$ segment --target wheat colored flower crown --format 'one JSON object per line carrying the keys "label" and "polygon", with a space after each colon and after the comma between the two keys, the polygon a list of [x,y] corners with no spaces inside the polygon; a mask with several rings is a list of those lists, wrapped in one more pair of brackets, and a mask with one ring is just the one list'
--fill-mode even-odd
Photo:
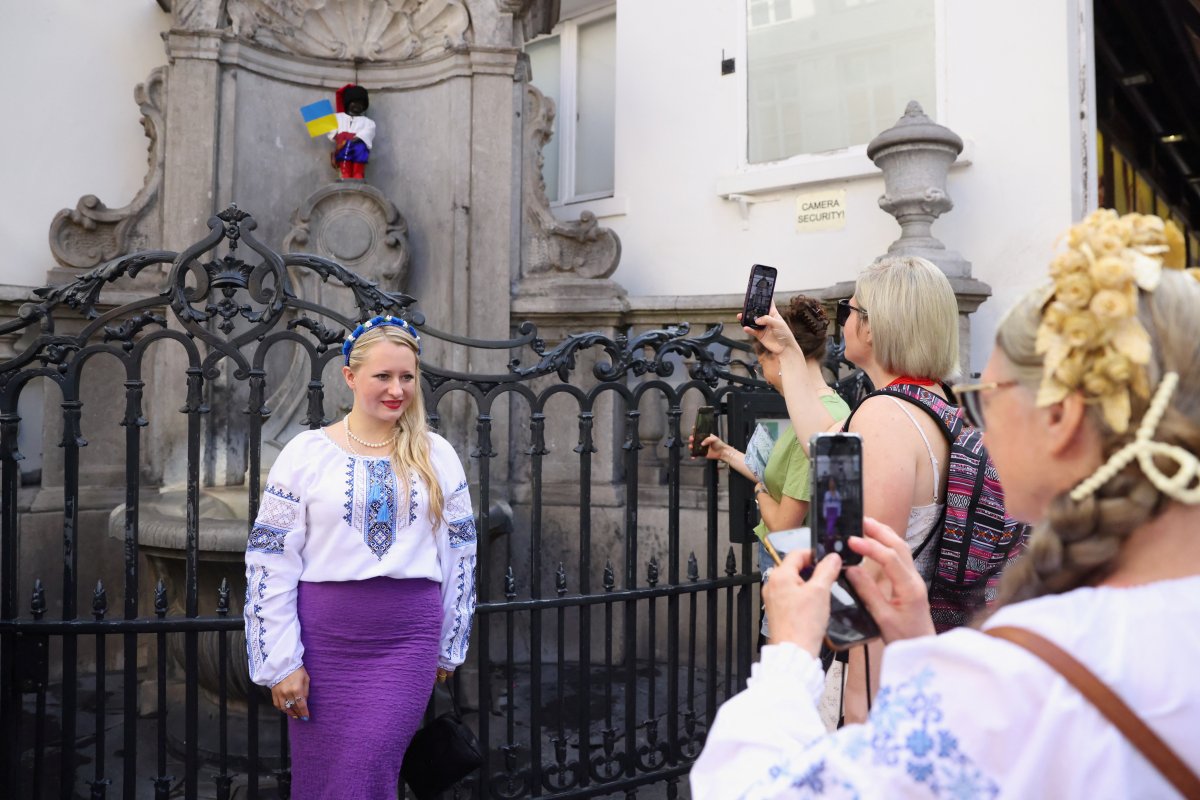
{"label": "wheat colored flower crown", "polygon": [[[1147,367],[1151,357],[1151,339],[1137,316],[1139,291],[1155,291],[1164,268],[1183,270],[1185,258],[1184,237],[1174,223],[1153,216],[1137,214],[1119,215],[1111,209],[1099,209],[1066,233],[1066,249],[1055,257],[1050,268],[1053,284],[1042,307],[1042,319],[1037,333],[1036,352],[1043,357],[1043,378],[1037,398],[1038,406],[1052,405],[1077,390],[1100,405],[1107,425],[1118,434],[1128,431],[1132,409],[1131,392],[1146,400],[1150,395]],[[1200,280],[1200,271],[1188,270]]]}

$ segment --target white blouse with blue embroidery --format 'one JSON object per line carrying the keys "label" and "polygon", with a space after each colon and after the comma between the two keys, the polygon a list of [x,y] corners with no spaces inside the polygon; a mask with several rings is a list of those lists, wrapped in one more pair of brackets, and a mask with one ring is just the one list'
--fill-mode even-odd
{"label": "white blouse with blue embroidery", "polygon": [[[766,646],[745,691],[723,704],[690,776],[694,800],[746,798],[1091,798],[1172,798],[1178,796],[1164,779],[1082,695],[1036,656],[1010,643],[968,628],[893,644],[885,649],[881,687],[867,722],[828,734],[815,708],[825,682],[818,661],[793,644]],[[1200,772],[1200,684],[1192,671],[1200,657],[1200,576],[1125,588],[1086,588],[1015,604],[998,611],[984,626],[1012,625],[1032,629],[1072,653],[1129,704],[1195,772]]]}
{"label": "white blouse with blue embroidery", "polygon": [[445,500],[443,519],[434,529],[429,521],[427,488],[414,474],[402,488],[389,459],[350,455],[319,429],[298,434],[285,446],[271,469],[256,520],[249,536],[246,557],[247,594],[244,613],[250,674],[255,683],[272,687],[304,663],[296,604],[298,583],[362,580],[377,577],[424,578],[440,584],[443,610],[438,665],[452,671],[465,660],[475,606],[476,531],[470,495],[461,461],[451,445],[439,435],[429,433],[431,461]]}

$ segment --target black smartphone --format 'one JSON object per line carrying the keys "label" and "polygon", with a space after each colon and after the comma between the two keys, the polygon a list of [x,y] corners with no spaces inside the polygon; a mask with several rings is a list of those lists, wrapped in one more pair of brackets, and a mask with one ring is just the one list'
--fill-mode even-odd
{"label": "black smartphone", "polygon": [[839,554],[846,565],[858,564],[862,557],[847,546],[849,537],[862,535],[863,506],[862,501],[862,438],[856,433],[820,433],[810,439],[811,508],[812,528],[815,545],[815,562],[831,551]]}
{"label": "black smartphone", "polygon": [[[857,433],[821,433],[810,438],[810,455],[812,488],[810,505],[815,548],[814,563],[830,552],[839,553],[844,565],[859,564],[863,558],[848,547],[849,536],[862,536],[862,439]],[[842,574],[832,587],[830,617],[825,638],[827,645],[835,651],[845,650],[880,636],[878,626],[859,600],[848,580]]]}
{"label": "black smartphone", "polygon": [[690,448],[690,454],[695,457],[706,455],[709,448],[701,444],[704,439],[716,432],[716,426],[715,407],[709,406],[702,406],[698,410],[692,433],[692,438]]}
{"label": "black smartphone", "polygon": [[880,637],[878,626],[862,604],[849,581],[843,575],[833,584],[831,595],[830,617],[825,636],[825,643],[834,651],[846,650]]}
{"label": "black smartphone", "polygon": [[751,270],[749,278],[743,307],[741,320],[743,325],[750,328],[759,329],[763,327],[755,324],[756,319],[769,313],[772,301],[777,275],[777,270],[770,266],[755,264]]}

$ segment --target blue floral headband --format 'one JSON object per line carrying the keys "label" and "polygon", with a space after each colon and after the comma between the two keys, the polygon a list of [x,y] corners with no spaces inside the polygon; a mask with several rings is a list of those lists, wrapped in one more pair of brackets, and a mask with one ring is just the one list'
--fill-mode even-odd
{"label": "blue floral headband", "polygon": [[421,354],[420,336],[416,330],[410,323],[403,319],[389,315],[377,316],[359,325],[355,329],[345,340],[342,349],[346,365],[349,365],[350,354],[358,338],[371,329],[385,325],[389,325],[401,328],[415,340],[417,345],[417,355]]}

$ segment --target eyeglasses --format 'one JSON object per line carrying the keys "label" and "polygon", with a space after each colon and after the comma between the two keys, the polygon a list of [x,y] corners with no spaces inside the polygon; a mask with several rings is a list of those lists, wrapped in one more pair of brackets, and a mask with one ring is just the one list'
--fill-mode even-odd
{"label": "eyeglasses", "polygon": [[867,311],[851,304],[849,299],[843,299],[838,301],[836,315],[836,323],[838,327],[844,327],[848,321],[851,311],[858,312],[865,320],[868,316]]}
{"label": "eyeglasses", "polygon": [[982,405],[982,392],[996,390],[1017,385],[1019,381],[1013,380],[1000,382],[992,382],[969,384],[958,384],[951,387],[951,392],[959,402],[963,411],[966,422],[981,432],[985,430],[985,424]]}

